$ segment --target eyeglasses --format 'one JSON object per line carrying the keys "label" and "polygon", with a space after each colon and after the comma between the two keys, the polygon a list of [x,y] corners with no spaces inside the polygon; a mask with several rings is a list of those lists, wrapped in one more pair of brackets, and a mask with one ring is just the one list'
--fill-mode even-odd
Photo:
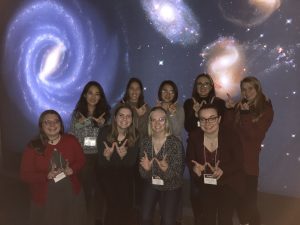
{"label": "eyeglasses", "polygon": [[47,120],[43,121],[43,124],[47,126],[49,126],[56,125],[60,123],[60,120],[56,119],[58,120]]}
{"label": "eyeglasses", "polygon": [[161,92],[163,93],[161,94],[168,94],[166,93],[171,94],[175,94],[175,91],[173,90],[167,90],[163,89]]}
{"label": "eyeglasses", "polygon": [[207,87],[211,87],[211,84],[208,82],[203,83],[199,82],[198,84],[197,82],[197,86],[207,88]]}
{"label": "eyeglasses", "polygon": [[200,124],[204,124],[207,123],[212,124],[216,122],[219,117],[217,116],[213,116],[209,118],[204,118],[200,117],[199,122],[200,120]]}
{"label": "eyeglasses", "polygon": [[152,123],[156,123],[157,122],[163,124],[166,122],[166,118],[164,117],[162,117],[158,119],[157,120],[152,118],[150,118],[150,120]]}

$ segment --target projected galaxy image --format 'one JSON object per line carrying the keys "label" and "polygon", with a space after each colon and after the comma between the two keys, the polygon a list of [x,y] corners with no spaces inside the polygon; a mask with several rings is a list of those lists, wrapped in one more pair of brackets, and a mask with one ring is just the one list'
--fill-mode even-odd
{"label": "projected galaxy image", "polygon": [[[4,87],[3,91],[10,99],[12,107],[26,118],[25,126],[36,124],[38,116],[45,109],[52,108],[60,112],[67,123],[84,85],[90,80],[96,80],[102,84],[111,105],[119,101],[122,95],[129,77],[135,76],[141,79],[145,87],[145,97],[150,106],[156,105],[158,87],[162,80],[171,79],[178,85],[180,103],[191,97],[194,79],[199,73],[206,72],[212,75],[216,85],[217,95],[226,100],[227,92],[238,101],[240,92],[239,83],[242,78],[249,75],[257,77],[261,82],[265,93],[272,101],[275,113],[274,121],[262,146],[260,178],[260,191],[300,197],[300,175],[294,171],[300,171],[299,130],[300,103],[298,100],[300,84],[299,54],[300,50],[300,2],[296,0],[216,0],[210,1],[188,0],[130,0],[126,1],[82,0],[30,0],[15,5],[2,29],[3,41],[3,56],[1,81]],[[26,140],[34,134],[29,132],[26,136]],[[18,151],[23,151],[24,141]],[[12,132],[4,127],[3,132]],[[3,146],[10,144],[3,141]],[[1,122],[6,120],[2,115]]]}

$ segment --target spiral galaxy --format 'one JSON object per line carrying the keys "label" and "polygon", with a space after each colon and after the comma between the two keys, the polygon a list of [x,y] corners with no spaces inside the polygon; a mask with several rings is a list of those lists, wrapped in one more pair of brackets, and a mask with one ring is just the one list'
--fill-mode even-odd
{"label": "spiral galaxy", "polygon": [[151,23],[155,28],[159,32],[164,36],[172,43],[178,43],[182,45],[186,45],[195,44],[199,42],[200,36],[200,26],[192,12],[192,10],[181,0],[141,0],[141,3]]}
{"label": "spiral galaxy", "polygon": [[106,92],[111,91],[110,87],[114,79],[119,58],[118,41],[118,37],[109,35],[106,29],[105,23],[83,2],[76,1],[36,1],[28,2],[20,7],[12,19],[10,23],[6,34],[4,62],[5,68],[5,79],[10,95],[23,112],[32,120],[35,122],[39,114],[46,109],[55,109],[66,119],[68,119],[83,88],[86,83],[91,80],[95,80],[101,83]]}

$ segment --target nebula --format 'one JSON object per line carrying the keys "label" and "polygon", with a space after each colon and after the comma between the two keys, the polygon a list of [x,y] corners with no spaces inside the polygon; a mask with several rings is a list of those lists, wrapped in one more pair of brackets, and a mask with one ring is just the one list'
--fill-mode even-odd
{"label": "nebula", "polygon": [[238,95],[239,91],[239,83],[245,71],[245,55],[244,50],[242,45],[237,42],[234,38],[230,37],[222,37],[210,44],[205,47],[201,54],[204,60],[205,66],[207,71],[212,77],[214,81],[217,95],[221,97],[226,98],[227,93],[233,96]]}

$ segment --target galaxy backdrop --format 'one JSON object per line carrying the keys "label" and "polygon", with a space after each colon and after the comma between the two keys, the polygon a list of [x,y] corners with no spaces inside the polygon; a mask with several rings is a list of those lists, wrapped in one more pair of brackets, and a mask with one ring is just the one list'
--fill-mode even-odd
{"label": "galaxy backdrop", "polygon": [[1,28],[1,141],[3,151],[22,152],[25,144],[37,131],[36,125],[39,114],[46,109],[51,108],[61,112],[67,127],[72,112],[84,85],[92,79],[101,83],[112,106],[122,95],[128,79],[134,75],[143,81],[145,88],[145,97],[150,106],[156,103],[158,86],[162,80],[171,79],[178,85],[180,103],[191,96],[194,79],[201,72],[209,72],[215,81],[218,95],[226,99],[226,92],[239,99],[239,82],[245,75],[252,75],[260,78],[265,93],[272,101],[275,113],[275,118],[264,142],[261,156],[260,191],[300,197],[300,143],[299,139],[300,115],[299,95],[300,81],[299,57],[300,45],[300,1],[296,0],[151,0],[50,0],[30,1],[4,0],[0,2]]}

